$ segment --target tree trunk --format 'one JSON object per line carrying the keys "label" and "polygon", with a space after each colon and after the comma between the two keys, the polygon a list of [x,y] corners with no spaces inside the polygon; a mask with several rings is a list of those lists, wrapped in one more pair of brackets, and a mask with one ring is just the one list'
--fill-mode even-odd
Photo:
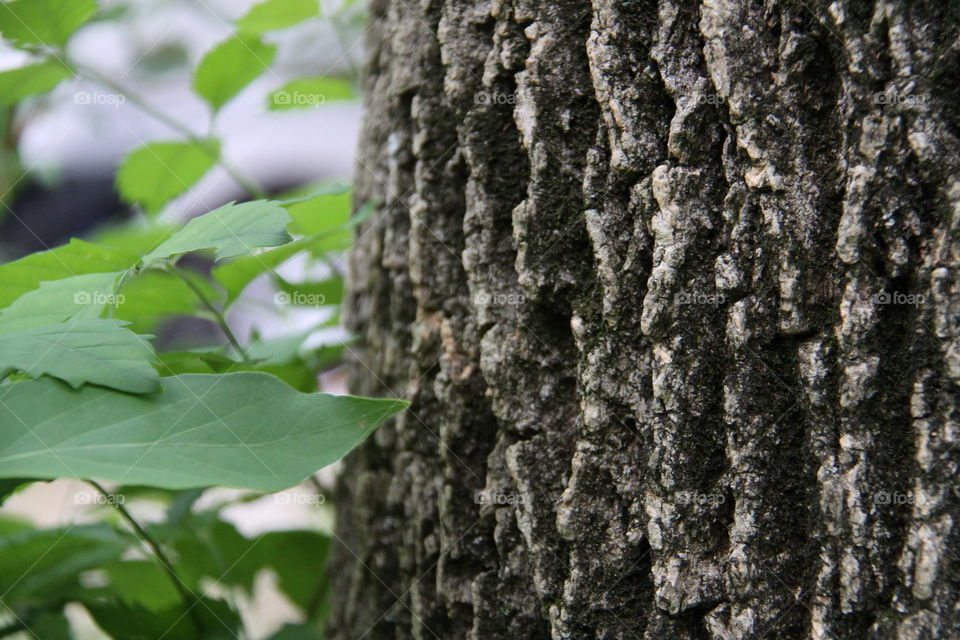
{"label": "tree trunk", "polygon": [[960,493],[958,489],[960,350],[960,3],[953,0],[489,0],[374,0],[368,41],[367,104],[357,195],[378,205],[362,228],[351,261],[352,392],[406,397],[413,406],[348,458],[339,490],[331,637],[340,640],[432,639],[927,639],[960,637]]}

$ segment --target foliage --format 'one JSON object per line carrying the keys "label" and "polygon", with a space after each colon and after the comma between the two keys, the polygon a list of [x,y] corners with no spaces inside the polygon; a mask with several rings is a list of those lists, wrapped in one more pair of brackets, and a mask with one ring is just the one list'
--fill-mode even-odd
{"label": "foliage", "polygon": [[[100,523],[46,529],[0,516],[0,638],[24,631],[44,639],[70,639],[73,633],[63,613],[67,604],[82,605],[105,634],[121,639],[204,639],[246,637],[234,597],[252,594],[257,574],[271,571],[281,592],[303,612],[303,623],[284,627],[274,638],[319,639],[327,589],[323,570],[329,538],[318,531],[296,530],[245,537],[223,517],[223,505],[198,509],[197,500],[212,487],[240,488],[245,500],[292,487],[340,458],[406,405],[403,401],[318,394],[317,372],[338,363],[345,342],[306,349],[309,331],[274,339],[240,341],[226,317],[251,282],[268,275],[281,308],[324,307],[335,320],[344,284],[335,263],[369,206],[351,216],[348,188],[314,185],[269,199],[251,181],[223,164],[220,140],[210,132],[200,136],[131,95],[131,100],[181,133],[181,139],[150,142],[132,151],[119,166],[115,183],[122,198],[142,211],[141,220],[0,265],[0,503],[38,482],[62,478],[86,479],[95,490],[88,499],[103,516]],[[70,59],[66,43],[87,21],[115,19],[98,11],[95,0],[16,0],[0,3],[0,36],[30,58],[21,67],[0,73],[0,101],[17,109],[79,74],[115,92],[120,87]],[[237,21],[235,33],[205,54],[193,74],[193,90],[209,104],[212,118],[271,65],[278,47],[263,40],[265,34],[321,17],[318,0],[265,0]],[[247,189],[253,200],[227,204],[179,225],[159,218],[167,207],[219,164]],[[276,110],[304,106],[299,94],[333,100],[353,97],[353,84],[341,78],[311,77],[292,81],[268,97]],[[198,318],[218,326],[224,342],[188,350],[155,339],[153,334],[177,317]],[[318,280],[292,284],[274,270],[293,257],[329,267]],[[144,525],[124,506],[128,498],[166,504],[165,520]],[[100,481],[120,485],[110,491]]]}

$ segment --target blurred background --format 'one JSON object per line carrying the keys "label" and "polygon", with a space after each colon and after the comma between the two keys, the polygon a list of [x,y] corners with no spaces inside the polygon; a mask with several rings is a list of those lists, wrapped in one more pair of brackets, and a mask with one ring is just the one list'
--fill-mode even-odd
{"label": "blurred background", "polygon": [[[120,201],[114,182],[118,166],[128,152],[151,141],[183,139],[183,133],[165,122],[165,118],[184,124],[197,136],[216,135],[221,141],[225,163],[272,195],[316,185],[350,185],[361,112],[356,92],[365,23],[365,3],[346,0],[321,0],[322,16],[290,28],[267,33],[263,39],[279,47],[272,67],[225,106],[212,123],[209,107],[190,89],[193,71],[204,54],[233,33],[235,23],[257,0],[100,0],[98,17],[69,40],[69,55],[115,88],[79,77],[62,83],[50,93],[4,108],[0,121],[3,128],[0,169],[0,263],[68,242],[73,237],[94,238],[135,221],[144,214]],[[244,536],[298,528],[329,534],[332,523],[323,492],[336,468],[328,468],[313,482],[275,496],[260,497],[222,489],[206,491],[192,506],[193,511],[216,510]],[[336,307],[279,308],[271,302],[275,289],[265,276],[250,285],[227,319],[241,338],[303,335],[296,348],[313,351],[346,339],[336,323]],[[79,481],[36,482],[8,499],[0,511],[1,517],[23,519],[43,528],[102,520],[109,507],[92,504],[91,489]],[[251,638],[268,638],[285,624],[302,620],[304,614],[276,588],[276,576],[265,570],[257,575],[253,595],[234,594]],[[162,218],[185,219],[250,196],[225,168],[217,165],[195,186],[164,209]],[[293,79],[328,75],[338,83],[328,99],[304,109],[270,110],[269,95]],[[195,346],[223,338],[209,322],[181,318],[157,330],[161,340]],[[337,256],[323,264],[300,258],[279,266],[277,273],[293,283],[338,271]],[[147,492],[133,496],[126,506],[143,522],[158,522],[166,516],[170,497]],[[74,637],[89,640],[104,638],[83,608],[71,605],[67,610]],[[345,392],[335,361],[320,377],[320,391]],[[26,53],[0,44],[0,71],[23,65]],[[338,197],[338,206],[349,208],[349,192]],[[11,637],[34,638],[27,631]]]}

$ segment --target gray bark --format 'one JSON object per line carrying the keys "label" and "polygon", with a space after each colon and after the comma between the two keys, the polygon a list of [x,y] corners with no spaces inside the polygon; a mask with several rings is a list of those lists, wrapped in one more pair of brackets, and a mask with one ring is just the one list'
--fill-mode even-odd
{"label": "gray bark", "polygon": [[960,365],[960,4],[954,0],[550,0],[374,0],[372,10],[358,197],[379,202],[352,254],[349,322],[360,338],[352,348],[353,392],[406,397],[413,406],[348,458],[339,490],[332,639],[614,639],[924,639],[960,637],[960,492],[957,481]]}

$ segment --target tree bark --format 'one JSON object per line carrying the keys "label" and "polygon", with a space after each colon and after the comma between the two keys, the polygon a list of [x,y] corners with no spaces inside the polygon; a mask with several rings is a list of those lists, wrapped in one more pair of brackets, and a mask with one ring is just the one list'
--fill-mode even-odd
{"label": "tree bark", "polygon": [[958,489],[960,350],[960,4],[955,0],[445,0],[374,0],[368,39],[367,105],[356,196],[379,204],[361,230],[352,255],[348,321],[360,338],[352,347],[352,392],[406,397],[414,404],[348,458],[339,487],[331,639],[426,639],[927,639],[960,637],[960,493]]}

